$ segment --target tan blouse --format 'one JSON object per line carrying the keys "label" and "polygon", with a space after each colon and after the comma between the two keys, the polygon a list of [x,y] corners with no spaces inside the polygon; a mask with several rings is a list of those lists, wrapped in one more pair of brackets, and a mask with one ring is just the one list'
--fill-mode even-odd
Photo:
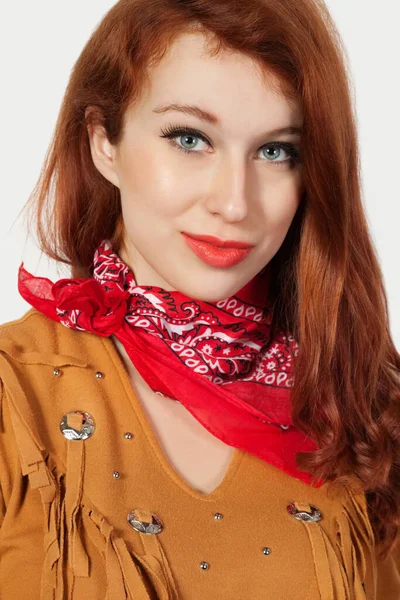
{"label": "tan blouse", "polygon": [[364,494],[353,494],[349,485],[335,492],[327,482],[317,490],[249,454],[235,448],[229,468],[219,485],[210,494],[194,489],[175,469],[167,458],[135,391],[113,339],[69,329],[31,308],[21,319],[0,325],[0,378],[1,386],[0,455],[0,600],[19,600],[26,597],[39,600],[268,600],[400,600],[400,551],[398,546],[383,563],[377,560]]}

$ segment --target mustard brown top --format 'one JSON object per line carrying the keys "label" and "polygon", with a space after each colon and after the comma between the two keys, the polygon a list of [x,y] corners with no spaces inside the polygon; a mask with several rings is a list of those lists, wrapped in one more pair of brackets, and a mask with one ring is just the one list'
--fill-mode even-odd
{"label": "mustard brown top", "polygon": [[[72,330],[31,308],[20,319],[0,325],[0,376],[1,390],[0,451],[0,600],[15,600],[27,596],[39,600],[157,600],[233,600],[286,600],[294,597],[304,600],[400,600],[400,550],[398,545],[384,562],[378,561],[364,494],[355,494],[348,485],[336,492],[328,482],[316,489],[254,456],[236,448],[229,468],[220,485],[208,495],[194,489],[176,472],[164,454],[132,386],[121,357],[111,338],[102,338],[91,333]],[[88,416],[82,430],[82,412]]]}

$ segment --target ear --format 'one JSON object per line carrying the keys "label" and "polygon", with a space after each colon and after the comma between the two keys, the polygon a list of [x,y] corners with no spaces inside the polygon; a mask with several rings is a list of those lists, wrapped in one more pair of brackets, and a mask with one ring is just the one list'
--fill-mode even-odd
{"label": "ear", "polygon": [[92,109],[89,106],[85,111],[85,120],[88,119],[87,129],[93,162],[100,173],[109,181],[119,188],[119,180],[116,169],[116,148],[108,140],[104,127],[98,123],[89,121],[88,117]]}

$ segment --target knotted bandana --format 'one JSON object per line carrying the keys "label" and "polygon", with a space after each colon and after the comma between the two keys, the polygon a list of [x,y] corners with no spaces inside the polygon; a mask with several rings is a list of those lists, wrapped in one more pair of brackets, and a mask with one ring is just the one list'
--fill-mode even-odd
{"label": "knotted bandana", "polygon": [[[26,271],[21,263],[18,274],[18,289],[22,297],[36,309],[67,327],[106,337],[113,336],[121,342],[136,369],[153,391],[178,401],[212,434],[227,444],[252,454],[306,483],[311,483],[311,475],[298,469],[295,462],[296,452],[307,452],[317,449],[316,443],[294,427],[291,417],[290,391],[293,386],[292,364],[298,348],[294,339],[281,334],[271,339],[272,314],[267,302],[270,269],[265,268],[233,296],[214,303],[194,299],[176,291],[167,291],[157,286],[137,285],[132,271],[112,248],[109,240],[103,240],[95,251],[90,278],[64,278],[54,283],[46,278],[36,277]],[[319,487],[324,481],[318,480],[313,486]]]}

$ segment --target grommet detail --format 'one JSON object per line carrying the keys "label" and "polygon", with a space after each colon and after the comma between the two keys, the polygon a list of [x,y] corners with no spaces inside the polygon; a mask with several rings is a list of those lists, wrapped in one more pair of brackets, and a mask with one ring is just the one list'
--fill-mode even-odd
{"label": "grommet detail", "polygon": [[138,518],[139,509],[137,509],[132,511],[127,515],[127,519],[132,528],[141,533],[148,534],[156,534],[160,533],[163,529],[163,524],[161,520],[155,514],[148,511],[139,511],[142,515],[146,514],[152,518],[151,524],[148,520],[142,520]]}
{"label": "grommet detail", "polygon": [[55,376],[59,376],[61,373],[60,369],[56,368],[54,368],[53,373]]}
{"label": "grommet detail", "polygon": [[125,439],[132,439],[133,435],[132,433],[128,432],[127,431],[124,435]]}
{"label": "grommet detail", "polygon": [[89,438],[93,433],[95,429],[95,424],[93,418],[89,413],[82,411],[72,411],[63,415],[60,425],[60,429],[63,435],[69,440],[84,440]]}
{"label": "grommet detail", "polygon": [[114,471],[113,476],[113,477],[117,479],[120,478],[120,473],[118,471]]}
{"label": "grommet detail", "polygon": [[104,377],[104,374],[102,372],[98,371],[97,371],[95,376],[100,379]]}
{"label": "grommet detail", "polygon": [[204,561],[203,560],[200,564],[201,569],[206,570],[209,568],[209,563],[208,563]]}
{"label": "grommet detail", "polygon": [[321,521],[322,517],[321,513],[318,508],[312,505],[307,503],[303,503],[293,502],[287,506],[287,511],[295,518],[302,521],[307,522],[314,522]]}
{"label": "grommet detail", "polygon": [[223,515],[220,513],[215,513],[214,515],[214,519],[219,520],[223,518]]}
{"label": "grommet detail", "polygon": [[262,551],[264,555],[269,555],[271,553],[271,549],[267,547],[264,547]]}

